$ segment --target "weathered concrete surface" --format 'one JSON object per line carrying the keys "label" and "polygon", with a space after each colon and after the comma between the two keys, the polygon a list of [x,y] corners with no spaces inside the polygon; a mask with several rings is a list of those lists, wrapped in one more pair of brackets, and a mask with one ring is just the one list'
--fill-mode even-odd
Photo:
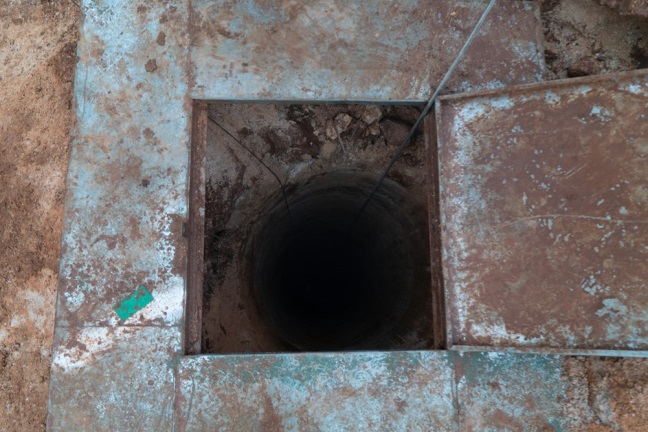
{"label": "weathered concrete surface", "polygon": [[181,354],[181,339],[177,327],[162,328],[158,327],[112,327],[58,328],[55,337],[49,399],[48,431],[165,431],[172,430],[174,391],[173,359]]}
{"label": "weathered concrete surface", "polygon": [[452,365],[444,352],[374,352],[376,353],[246,355],[188,357],[182,359],[178,367],[178,382],[176,402],[177,431],[223,430],[241,431],[260,430],[385,430],[454,430],[453,385]]}
{"label": "weathered concrete surface", "polygon": [[[72,146],[68,176],[65,215],[48,417],[49,430],[170,430],[173,398],[173,359],[181,354],[186,244],[182,229],[187,216],[187,200],[189,149],[188,48],[188,12],[186,2],[135,2],[117,0],[108,2],[83,1],[83,23],[81,27],[74,95],[78,122]],[[114,308],[130,296],[143,284],[153,296],[152,302],[126,319],[120,319]]]}
{"label": "weathered concrete surface", "polygon": [[[186,71],[187,51],[186,12],[173,5],[141,6],[128,2],[119,2],[109,7],[87,1],[85,5],[75,86],[78,122],[72,147],[68,177],[64,232],[57,311],[57,326],[136,325],[178,325],[183,313],[185,241],[182,237],[182,226],[187,214],[188,131],[189,107],[186,96],[188,76]],[[132,293],[138,285],[145,285],[153,294],[154,302],[141,313],[121,324],[113,307]],[[156,41],[160,33],[165,33],[165,43],[162,47]],[[149,73],[145,66],[155,59],[156,69]]]}
{"label": "weathered concrete surface", "polygon": [[[290,427],[297,417],[323,428],[355,427],[359,418],[380,429],[382,420],[404,430],[438,428],[457,430],[457,386],[450,362],[455,353],[404,353],[182,358],[187,246],[183,226],[187,219],[191,90],[194,97],[231,99],[416,100],[426,98],[457,51],[485,4],[481,1],[453,3],[453,7],[403,2],[400,13],[381,0],[369,5],[348,1],[332,2],[327,13],[318,2],[297,7],[278,2],[257,16],[252,2],[195,2],[194,41],[189,41],[190,13],[187,2],[100,1],[82,1],[83,19],[75,84],[76,109],[79,121],[71,152],[48,416],[49,430],[173,430],[175,420],[186,429],[230,421],[253,426],[266,419]],[[503,2],[470,54],[449,90],[456,91],[540,80],[543,72],[533,4],[526,2]],[[123,309],[126,319],[120,319],[114,309],[143,285],[154,299],[140,310]],[[211,384],[219,385],[223,399],[215,399]],[[180,361],[177,390],[172,368]],[[248,51],[258,61],[244,66]],[[541,375],[545,380],[558,379],[554,373]],[[226,19],[225,35],[217,31]],[[196,49],[190,62],[190,44]],[[297,49],[285,54],[284,46]]]}
{"label": "weathered concrete surface", "polygon": [[455,353],[455,363],[460,430],[468,432],[495,431],[557,431],[566,430],[567,420],[563,411],[563,405],[567,399],[567,382],[562,378],[564,373],[564,359],[555,355],[530,355],[495,353]]}
{"label": "weathered concrete surface", "polygon": [[448,309],[449,343],[457,345],[616,349],[648,349],[648,341],[648,99],[648,70],[622,74],[548,83],[503,91],[444,98],[437,104],[444,269]]}
{"label": "weathered concrete surface", "polygon": [[[427,99],[455,57],[486,5],[486,1],[415,1],[395,2],[384,0],[368,2],[349,0],[295,2],[280,0],[267,2],[228,0],[195,0],[193,5],[191,62],[195,80],[191,92],[193,98],[220,100],[254,99],[275,100],[304,100],[419,101]],[[541,81],[545,70],[536,2],[499,1],[446,89],[451,92],[488,88]]]}
{"label": "weathered concrete surface", "polygon": [[406,351],[402,352],[380,353],[244,355],[186,357],[179,363],[177,371],[176,426],[178,431],[229,430],[285,430],[357,431],[376,430],[404,431],[513,430],[563,430],[562,403],[567,396],[562,357],[556,356],[489,353],[456,353],[448,351],[424,352]]}

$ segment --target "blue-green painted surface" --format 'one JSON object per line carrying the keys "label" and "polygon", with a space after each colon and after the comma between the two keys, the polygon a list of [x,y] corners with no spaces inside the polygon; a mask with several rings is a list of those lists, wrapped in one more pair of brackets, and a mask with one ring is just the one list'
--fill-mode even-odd
{"label": "blue-green painted surface", "polygon": [[334,431],[470,431],[563,430],[566,420],[561,409],[567,396],[567,385],[564,379],[564,356],[482,353],[456,353],[449,351],[406,351],[402,352],[376,352],[203,356],[183,358],[178,365],[176,375],[176,428],[180,431],[227,430],[237,431],[264,430],[298,431],[303,430]]}
{"label": "blue-green painted surface", "polygon": [[136,313],[141,310],[147,305],[153,301],[153,295],[142,285],[135,289],[135,292],[129,297],[123,300],[117,305],[115,306],[115,310],[120,319],[126,320]]}

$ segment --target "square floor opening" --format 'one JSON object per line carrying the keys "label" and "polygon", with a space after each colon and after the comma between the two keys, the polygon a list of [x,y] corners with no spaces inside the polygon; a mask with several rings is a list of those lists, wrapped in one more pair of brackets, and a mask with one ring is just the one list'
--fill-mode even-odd
{"label": "square floor opening", "polygon": [[434,272],[440,268],[438,254],[430,251],[430,221],[439,220],[428,215],[428,192],[435,181],[428,176],[426,142],[422,130],[416,135],[367,206],[361,210],[397,147],[413,125],[422,108],[416,105],[284,104],[218,102],[206,106],[206,136],[204,148],[204,237],[200,353],[255,353],[272,352],[432,349],[434,345],[433,292],[440,289]]}

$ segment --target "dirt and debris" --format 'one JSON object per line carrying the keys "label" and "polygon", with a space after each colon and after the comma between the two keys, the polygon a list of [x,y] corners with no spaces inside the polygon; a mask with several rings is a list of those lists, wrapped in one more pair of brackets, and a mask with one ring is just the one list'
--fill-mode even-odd
{"label": "dirt and debris", "polygon": [[55,304],[70,131],[73,124],[72,95],[79,11],[72,2],[63,0],[58,2],[24,1],[1,2],[0,11],[0,166],[0,215],[2,220],[0,258],[0,396],[0,431],[31,431],[44,429],[50,367]]}
{"label": "dirt and debris", "polygon": [[[75,60],[79,8],[76,1],[5,0],[0,6],[0,155],[0,214],[2,220],[0,260],[0,431],[28,431],[44,429],[62,219],[70,131],[73,125],[72,82]],[[648,67],[648,3],[644,0],[541,0],[547,62],[555,79],[571,75],[601,73]],[[570,399],[565,406],[574,431],[648,431],[648,360],[575,358],[570,359],[567,378],[572,386]],[[354,123],[344,116],[326,123],[322,129],[328,140],[320,146],[314,145],[295,157],[335,158],[339,148],[337,127]],[[374,127],[357,131],[377,141],[364,140],[367,145],[380,145],[389,132]],[[360,120],[372,125],[383,113],[366,112]],[[160,35],[156,43],[164,45],[166,36]]]}
{"label": "dirt and debris", "polygon": [[545,58],[549,69],[554,78],[563,78],[638,69],[648,67],[648,5],[644,0],[571,0],[567,1],[551,0],[541,0],[545,45]]}
{"label": "dirt and debris", "polygon": [[604,432],[615,431],[644,431],[648,426],[648,361],[644,359],[578,357],[567,359],[565,378],[568,382],[568,399],[564,407],[564,414],[572,431]]}
{"label": "dirt and debris", "polygon": [[618,11],[622,15],[627,15],[643,17],[645,18],[648,17],[648,3],[644,0],[599,0],[599,4],[605,5],[613,9]]}

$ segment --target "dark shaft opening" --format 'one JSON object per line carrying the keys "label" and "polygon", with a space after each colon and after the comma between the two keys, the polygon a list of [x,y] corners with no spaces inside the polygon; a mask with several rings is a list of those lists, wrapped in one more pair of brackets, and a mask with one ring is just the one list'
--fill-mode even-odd
{"label": "dark shaft opening", "polygon": [[253,243],[253,291],[262,314],[282,339],[301,350],[340,350],[389,348],[394,340],[402,336],[425,309],[421,305],[429,293],[416,288],[421,286],[430,287],[423,281],[427,276],[426,236],[419,234],[415,223],[404,209],[404,188],[389,180],[366,209],[361,221],[349,232],[348,227],[375,182],[375,176],[356,172],[332,172],[314,177],[299,187],[289,198],[294,228],[290,224],[285,205],[277,204],[264,223]]}

